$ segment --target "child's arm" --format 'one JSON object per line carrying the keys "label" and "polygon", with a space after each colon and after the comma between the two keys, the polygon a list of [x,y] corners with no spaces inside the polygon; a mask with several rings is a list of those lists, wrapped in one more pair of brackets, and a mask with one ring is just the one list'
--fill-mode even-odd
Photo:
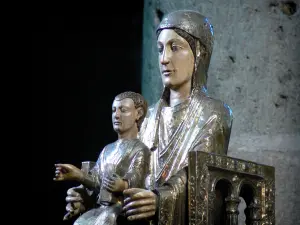
{"label": "child's arm", "polygon": [[79,169],[73,165],[69,164],[55,164],[56,169],[55,174],[55,178],[54,176],[53,180],[58,181],[64,181],[68,180],[73,181],[80,181],[83,177],[83,172]]}
{"label": "child's arm", "polygon": [[89,175],[85,175],[81,170],[73,165],[69,164],[55,164],[56,170],[54,180],[57,181],[67,181],[65,180],[77,181],[79,182],[85,186],[90,189],[95,189],[99,185],[96,179],[94,179],[94,177]]}

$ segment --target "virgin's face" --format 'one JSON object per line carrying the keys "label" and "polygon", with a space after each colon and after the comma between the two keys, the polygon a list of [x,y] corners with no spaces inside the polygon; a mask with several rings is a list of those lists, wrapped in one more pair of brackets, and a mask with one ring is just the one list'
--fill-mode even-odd
{"label": "virgin's face", "polygon": [[189,82],[191,82],[194,66],[194,56],[192,51],[187,41],[179,35],[172,29],[163,29],[160,34],[157,41],[157,45],[159,54],[159,66],[161,74],[163,84],[171,89],[177,89]]}

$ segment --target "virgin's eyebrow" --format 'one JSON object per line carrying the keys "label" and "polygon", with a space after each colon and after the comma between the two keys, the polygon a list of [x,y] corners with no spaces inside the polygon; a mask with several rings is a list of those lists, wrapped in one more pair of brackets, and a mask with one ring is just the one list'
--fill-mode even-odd
{"label": "virgin's eyebrow", "polygon": [[[171,42],[180,42],[181,44],[185,44],[178,38],[173,38],[169,40],[168,39],[167,44]],[[161,41],[158,41],[158,44],[164,45],[163,44]]]}

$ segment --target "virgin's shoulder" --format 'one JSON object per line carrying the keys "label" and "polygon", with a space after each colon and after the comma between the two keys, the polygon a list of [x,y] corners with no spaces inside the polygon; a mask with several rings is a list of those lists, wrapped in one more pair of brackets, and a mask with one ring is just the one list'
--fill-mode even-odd
{"label": "virgin's shoulder", "polygon": [[233,118],[233,114],[231,109],[229,105],[228,105],[224,102],[218,99],[213,98],[207,95],[201,94],[203,95],[198,95],[197,97],[199,100],[205,114],[210,115],[216,115],[227,120],[231,121]]}

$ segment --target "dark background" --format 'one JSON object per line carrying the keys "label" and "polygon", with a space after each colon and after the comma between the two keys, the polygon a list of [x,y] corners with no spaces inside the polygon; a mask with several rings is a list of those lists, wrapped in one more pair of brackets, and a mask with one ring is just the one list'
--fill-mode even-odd
{"label": "dark background", "polygon": [[121,92],[129,90],[141,93],[142,28],[143,24],[143,1],[136,1],[135,3],[107,2],[105,8],[99,9],[99,14],[90,16],[62,14],[61,16],[42,15],[36,16],[33,22],[32,42],[33,98],[33,153],[32,157],[33,163],[33,179],[32,192],[37,201],[33,208],[35,221],[37,224],[66,225],[71,224],[75,221],[63,222],[62,219],[65,213],[65,199],[68,188],[78,184],[71,182],[53,182],[55,163],[69,163],[79,167],[82,161],[89,160],[96,161],[100,152],[105,145],[116,140],[117,136],[112,128],[111,117],[111,105],[115,96]]}

